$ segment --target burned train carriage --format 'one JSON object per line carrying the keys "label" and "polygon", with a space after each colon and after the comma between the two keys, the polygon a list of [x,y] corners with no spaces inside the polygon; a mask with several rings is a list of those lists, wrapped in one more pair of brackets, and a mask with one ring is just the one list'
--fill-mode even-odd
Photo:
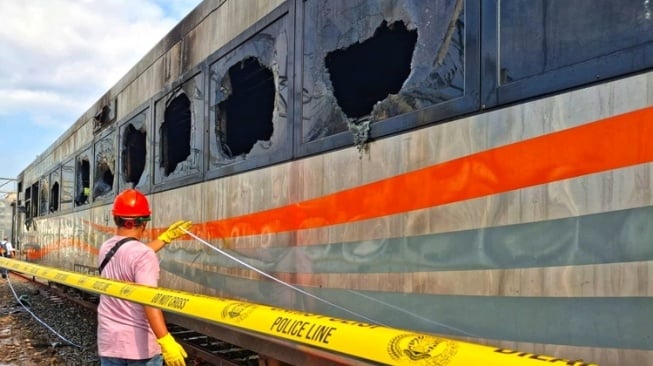
{"label": "burned train carriage", "polygon": [[[19,241],[25,259],[68,269],[93,271],[100,243],[112,233],[111,202],[117,193],[132,186],[149,195],[154,214],[150,236],[180,217],[193,221],[199,240],[188,238],[161,251],[162,286],[468,339],[503,347],[615,365],[646,365],[652,359],[653,293],[650,276],[653,264],[652,128],[653,108],[653,11],[648,1],[579,0],[569,4],[542,0],[369,0],[205,1],[179,24],[19,176]],[[311,297],[272,281],[211,249],[218,246],[245,262],[315,296]]]}

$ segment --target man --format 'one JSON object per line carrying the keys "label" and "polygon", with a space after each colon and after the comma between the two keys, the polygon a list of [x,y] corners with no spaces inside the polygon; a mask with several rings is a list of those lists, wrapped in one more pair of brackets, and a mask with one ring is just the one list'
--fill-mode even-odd
{"label": "man", "polygon": [[[185,366],[186,352],[174,339],[168,331],[162,310],[105,295],[101,295],[98,310],[98,351],[102,366],[160,366],[164,363],[169,366]],[[115,198],[112,212],[117,229],[116,234],[101,245],[99,259],[101,277],[151,286],[157,286],[160,272],[159,263],[155,252],[173,240],[184,235],[191,225],[191,221],[179,221],[172,225],[155,240],[146,245],[136,239],[143,235],[151,213],[147,199],[142,193],[132,188],[122,192]]]}
{"label": "man", "polygon": [[[5,237],[0,244],[0,251],[2,252],[2,256],[9,258],[13,258],[15,254],[15,250],[13,249],[13,245],[9,242],[7,237]],[[4,279],[6,279],[8,274],[8,270],[5,268],[0,269],[3,280]]]}

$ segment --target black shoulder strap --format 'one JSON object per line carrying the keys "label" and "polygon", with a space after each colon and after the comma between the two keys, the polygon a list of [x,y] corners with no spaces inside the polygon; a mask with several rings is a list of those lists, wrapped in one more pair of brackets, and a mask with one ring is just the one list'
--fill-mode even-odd
{"label": "black shoulder strap", "polygon": [[137,240],[136,238],[130,237],[126,237],[117,242],[106,255],[102,263],[100,264],[99,269],[99,273],[101,274],[104,268],[113,256],[122,245],[128,241]]}

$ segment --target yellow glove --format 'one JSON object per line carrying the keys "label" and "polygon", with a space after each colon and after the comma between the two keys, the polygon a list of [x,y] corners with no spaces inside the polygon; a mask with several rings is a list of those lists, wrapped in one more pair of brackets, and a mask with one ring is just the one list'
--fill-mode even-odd
{"label": "yellow glove", "polygon": [[162,337],[157,340],[158,344],[161,346],[163,358],[166,366],[185,366],[186,364],[185,360],[184,360],[187,356],[187,354],[181,345],[178,344],[171,335],[172,334],[168,333]]}
{"label": "yellow glove", "polygon": [[176,222],[170,226],[167,230],[158,236],[158,239],[162,241],[167,244],[173,240],[178,238],[186,234],[185,230],[189,230],[193,222],[189,221],[186,221],[183,220]]}

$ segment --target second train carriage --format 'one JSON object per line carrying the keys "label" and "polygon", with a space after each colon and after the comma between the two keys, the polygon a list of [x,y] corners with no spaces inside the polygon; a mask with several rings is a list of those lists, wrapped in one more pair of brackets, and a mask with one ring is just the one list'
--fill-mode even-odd
{"label": "second train carriage", "polygon": [[[614,365],[653,365],[653,281],[653,187],[651,170],[653,158],[653,11],[648,1],[577,0],[569,4],[542,0],[500,0],[206,1],[191,13],[18,177],[19,245],[27,260],[77,271],[95,271],[99,245],[112,233],[111,203],[117,192],[132,186],[148,194],[153,210],[151,237],[176,219],[192,219],[197,237],[167,246],[161,253],[162,286],[457,337],[507,348]],[[257,268],[315,296],[308,296],[265,278],[243,264]],[[243,263],[226,258],[207,245],[224,249]]]}

